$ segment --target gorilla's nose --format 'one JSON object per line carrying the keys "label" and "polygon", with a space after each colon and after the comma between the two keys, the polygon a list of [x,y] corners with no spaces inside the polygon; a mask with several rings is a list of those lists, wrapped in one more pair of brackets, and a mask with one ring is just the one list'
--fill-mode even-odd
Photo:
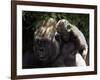
{"label": "gorilla's nose", "polygon": [[39,51],[39,56],[40,58],[44,58],[45,56],[45,49],[43,48],[41,48],[37,51]]}
{"label": "gorilla's nose", "polygon": [[39,50],[40,52],[44,52],[44,48],[40,48]]}

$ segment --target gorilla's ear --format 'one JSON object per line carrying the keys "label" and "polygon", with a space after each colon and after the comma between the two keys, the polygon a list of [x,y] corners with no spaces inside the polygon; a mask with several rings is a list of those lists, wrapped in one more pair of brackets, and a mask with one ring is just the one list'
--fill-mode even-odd
{"label": "gorilla's ear", "polygon": [[71,25],[67,25],[67,31],[70,32],[71,32]]}

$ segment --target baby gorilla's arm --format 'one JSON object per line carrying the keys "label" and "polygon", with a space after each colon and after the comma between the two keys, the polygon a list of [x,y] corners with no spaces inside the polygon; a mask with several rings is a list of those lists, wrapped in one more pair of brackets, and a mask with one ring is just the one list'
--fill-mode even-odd
{"label": "baby gorilla's arm", "polygon": [[71,26],[74,37],[75,35],[80,45],[80,48],[84,48],[83,49],[82,55],[85,60],[86,60],[86,58],[88,51],[88,46],[84,35],[76,26],[72,25]]}

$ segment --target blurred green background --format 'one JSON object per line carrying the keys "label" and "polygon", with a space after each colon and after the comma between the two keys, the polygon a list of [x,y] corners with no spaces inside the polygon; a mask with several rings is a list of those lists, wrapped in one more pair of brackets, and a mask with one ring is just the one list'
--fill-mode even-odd
{"label": "blurred green background", "polygon": [[[22,14],[22,26],[23,30],[22,28],[23,32],[22,30],[23,38],[23,53],[26,52],[26,51],[31,49],[31,51],[33,47],[33,43],[34,39],[33,40],[34,36],[34,32],[38,26],[36,25],[40,24],[38,23],[45,19],[47,20],[48,19],[52,17],[52,18],[56,19],[56,21],[60,20],[61,19],[66,19],[72,24],[76,25],[79,29],[80,30],[81,30],[85,37],[88,44],[89,46],[89,14],[81,14],[77,13],[79,14],[75,13],[62,13],[48,12],[39,12],[27,11],[23,11]],[[88,59],[89,60],[87,57],[87,64],[89,64],[88,61],[89,63]]]}

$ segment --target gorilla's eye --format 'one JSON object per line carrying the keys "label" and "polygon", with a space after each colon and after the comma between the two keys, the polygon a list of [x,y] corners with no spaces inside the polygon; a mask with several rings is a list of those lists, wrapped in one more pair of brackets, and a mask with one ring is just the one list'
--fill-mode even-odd
{"label": "gorilla's eye", "polygon": [[70,32],[71,30],[71,26],[69,25],[67,25],[67,31]]}

